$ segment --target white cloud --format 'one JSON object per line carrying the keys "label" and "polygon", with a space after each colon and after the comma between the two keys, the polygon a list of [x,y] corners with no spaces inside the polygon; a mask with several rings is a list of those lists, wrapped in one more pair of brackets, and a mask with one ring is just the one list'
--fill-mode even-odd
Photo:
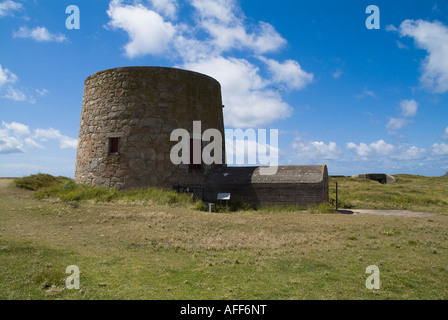
{"label": "white cloud", "polygon": [[36,93],[37,93],[41,96],[44,96],[48,94],[49,92],[48,90],[44,88],[45,89],[35,89]]}
{"label": "white cloud", "polygon": [[399,130],[403,128],[409,124],[410,122],[409,120],[402,118],[395,118],[391,117],[389,121],[386,125],[386,128],[392,130]]}
{"label": "white cloud", "polygon": [[400,26],[399,31],[402,37],[407,36],[412,37],[419,48],[426,50],[428,54],[423,63],[423,73],[420,79],[423,86],[437,93],[443,93],[448,91],[448,59],[445,57],[448,57],[448,27],[438,21],[432,22],[421,20],[404,20]]}
{"label": "white cloud", "polygon": [[273,82],[283,83],[287,87],[293,89],[302,89],[308,84],[312,82],[314,77],[312,73],[308,73],[303,70],[298,62],[293,60],[288,60],[282,63],[269,58],[260,57],[260,61],[261,60],[267,65],[269,70],[273,76]]}
{"label": "white cloud", "polygon": [[404,44],[398,40],[396,41],[398,48],[403,49],[409,49],[409,47]]}
{"label": "white cloud", "polygon": [[18,77],[7,69],[8,68],[3,69],[1,64],[0,66],[0,87],[1,87],[7,83],[13,83],[17,81]]}
{"label": "white cloud", "polygon": [[415,160],[424,158],[426,153],[426,149],[415,147],[417,146],[409,146],[402,144],[398,145],[394,145],[387,143],[383,140],[379,140],[370,144],[362,143],[358,145],[352,142],[347,143],[347,149],[353,150],[357,155],[361,157],[364,161],[376,159],[379,157],[389,157],[390,159],[401,160]]}
{"label": "white cloud", "polygon": [[25,152],[25,147],[42,149],[44,146],[36,141],[45,142],[49,140],[57,140],[61,149],[77,149],[77,140],[61,134],[60,131],[52,128],[48,129],[35,129],[32,135],[28,125],[15,122],[7,123],[3,121],[0,130],[0,154],[8,154]]}
{"label": "white cloud", "polygon": [[52,128],[48,128],[50,129],[36,129],[34,133],[33,138],[41,141],[44,142],[48,140],[58,140],[60,145],[61,150],[62,149],[66,149],[71,148],[76,149],[78,141],[67,136],[61,134],[60,131]]}
{"label": "white cloud", "polygon": [[394,25],[390,24],[391,25],[387,25],[385,29],[386,31],[393,32],[397,32],[398,30]]}
{"label": "white cloud", "polygon": [[155,11],[157,11],[170,18],[175,19],[177,15],[177,9],[178,5],[176,0],[150,0],[153,6]]}
{"label": "white cloud", "polygon": [[9,0],[7,0],[0,3],[0,17],[3,17],[12,14],[13,11],[15,11],[19,10],[23,8],[23,5],[20,3]]}
{"label": "white cloud", "polygon": [[372,150],[371,149],[368,145],[364,143],[360,143],[360,145],[359,146],[352,142],[348,142],[350,143],[347,143],[347,148],[355,150],[356,154],[364,158],[368,157]]}
{"label": "white cloud", "polygon": [[368,145],[365,143],[360,143],[359,146],[352,142],[347,143],[347,148],[355,151],[356,154],[366,160],[370,157],[379,156],[385,156],[389,155],[393,153],[395,149],[393,145],[387,143],[383,140],[379,140]]}
{"label": "white cloud", "polygon": [[415,100],[411,99],[413,100],[402,100],[400,104],[400,105],[402,112],[402,116],[407,117],[414,117],[417,113],[418,108],[418,104]]}
{"label": "white cloud", "polygon": [[445,133],[448,134],[448,126],[445,130]]}
{"label": "white cloud", "polygon": [[23,144],[16,138],[10,135],[10,133],[8,129],[6,129],[0,128],[0,154],[5,154],[20,153],[24,152],[23,148]]}
{"label": "white cloud", "polygon": [[394,150],[395,149],[393,145],[387,143],[383,140],[379,140],[370,144],[370,148],[379,155],[386,156],[386,155],[390,155]]}
{"label": "white cloud", "polygon": [[[448,144],[444,143],[439,143],[441,144],[436,143],[432,145],[432,151],[434,155],[441,156],[448,156]],[[448,127],[447,130],[448,132]]]}
{"label": "white cloud", "polygon": [[171,23],[167,22],[157,13],[148,9],[141,4],[133,5],[124,5],[121,0],[112,0],[107,13],[111,20],[108,25],[115,29],[123,29],[128,35],[131,41],[125,45],[126,55],[131,58],[148,54],[159,54],[168,49],[168,45],[173,38],[176,32],[175,28]]}
{"label": "white cloud", "polygon": [[235,0],[192,0],[191,5],[195,8],[198,13],[197,25],[211,36],[211,42],[219,54],[225,51],[237,48],[252,50],[260,54],[277,50],[286,44],[286,40],[277,32],[273,26],[268,23],[261,21],[256,26],[247,26],[245,23],[245,17]]}
{"label": "white cloud", "polygon": [[237,20],[234,11],[238,9],[234,0],[190,0],[192,6],[199,12],[201,19],[212,19],[228,24]]}
{"label": "white cloud", "polygon": [[54,34],[50,32],[45,28],[47,27],[35,27],[34,29],[30,29],[27,27],[20,27],[19,30],[13,32],[13,37],[16,38],[29,38],[39,42],[63,42],[67,40],[64,34]]}
{"label": "white cloud", "polygon": [[255,33],[248,33],[245,27],[240,24],[233,26],[224,25],[216,22],[207,21],[202,23],[202,26],[212,38],[212,42],[217,52],[222,52],[231,50],[236,48],[243,49],[250,49],[257,53],[265,53],[275,51],[282,47],[286,42],[277,32],[272,25],[264,22],[260,22]]}
{"label": "white cloud", "polygon": [[20,153],[24,152],[23,143],[22,138],[30,134],[29,127],[20,123],[15,122],[9,123],[2,121],[2,127],[0,127],[0,154],[5,154]]}
{"label": "white cloud", "polygon": [[341,70],[338,70],[336,71],[332,74],[333,78],[337,79],[340,78],[343,73]]}
{"label": "white cloud", "polygon": [[292,147],[296,154],[298,158],[303,158],[321,160],[334,160],[338,159],[342,151],[335,142],[329,142],[327,145],[323,142],[316,141],[310,142],[305,142],[300,138],[296,138],[293,143]]}
{"label": "white cloud", "polygon": [[36,142],[33,138],[29,137],[28,137],[24,139],[24,141],[29,147],[43,149],[44,147],[40,144]]}
{"label": "white cloud", "polygon": [[361,94],[357,94],[356,93],[355,98],[360,99],[367,97],[367,96],[375,98],[374,97],[376,96],[374,92],[365,88]]}
{"label": "white cloud", "polygon": [[426,153],[426,149],[422,148],[419,148],[415,146],[409,147],[404,145],[400,145],[397,149],[396,147],[395,153],[391,156],[392,159],[401,160],[415,160],[422,159],[424,158]]}
{"label": "white cloud", "polygon": [[[38,90],[40,89],[25,89],[25,93],[22,88],[18,88],[10,85],[18,81],[18,77],[14,73],[10,72],[7,68],[3,68],[0,64],[0,97],[8,99],[19,102],[28,102],[32,104],[36,102],[35,98],[33,96],[34,92],[39,94],[40,96],[44,96],[50,92],[46,89]],[[4,85],[9,84],[8,87]]]}
{"label": "white cloud", "polygon": [[29,127],[23,124],[15,122],[9,123],[2,122],[2,126],[11,131],[17,136],[20,137],[28,135],[30,135],[30,132]]}
{"label": "white cloud", "polygon": [[227,126],[238,128],[259,127],[264,124],[286,118],[291,114],[292,108],[286,103],[282,101],[280,95],[267,88],[270,83],[261,77],[258,68],[247,61],[243,59],[217,57],[192,63],[188,63],[184,65],[185,68],[210,75],[221,83],[223,96],[225,122]]}
{"label": "white cloud", "polygon": [[[23,102],[27,100],[27,97],[25,93],[24,93],[20,90],[9,86],[7,90],[7,94],[2,97],[19,102]],[[33,100],[28,101],[32,103],[36,102],[34,100]]]}

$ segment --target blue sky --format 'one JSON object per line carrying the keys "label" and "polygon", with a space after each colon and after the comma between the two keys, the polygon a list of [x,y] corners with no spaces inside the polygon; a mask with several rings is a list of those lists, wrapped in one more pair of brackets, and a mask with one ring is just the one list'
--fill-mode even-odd
{"label": "blue sky", "polygon": [[[328,164],[330,174],[351,174],[376,172],[417,174],[439,176],[448,171],[448,1],[353,0],[337,1],[193,0],[144,0],[134,1],[70,0],[0,0],[0,176],[22,176],[39,172],[73,177],[84,80],[91,74],[109,68],[125,66],[162,66],[183,68],[208,74],[222,83],[226,128],[254,128],[279,129],[279,164]],[[80,11],[80,29],[66,29],[66,7],[76,4]],[[366,28],[366,7],[376,5],[380,10],[380,30]]]}

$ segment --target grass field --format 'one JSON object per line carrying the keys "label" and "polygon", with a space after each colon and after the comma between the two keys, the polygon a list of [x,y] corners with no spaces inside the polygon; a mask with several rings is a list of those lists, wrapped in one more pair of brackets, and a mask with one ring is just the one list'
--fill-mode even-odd
{"label": "grass field", "polygon": [[[100,191],[83,190],[84,198],[75,195],[77,186],[70,186],[70,181],[55,181],[49,189],[41,189],[37,192],[14,187],[12,180],[0,178],[0,299],[283,299],[448,299],[448,220],[447,201],[448,179],[400,175],[395,184],[385,185],[369,181],[359,181],[346,178],[330,179],[331,197],[334,198],[334,183],[338,181],[340,202],[349,208],[405,209],[433,212],[435,216],[414,218],[371,215],[348,215],[336,214],[327,208],[321,213],[315,208],[305,211],[301,208],[280,208],[269,210],[210,213],[197,210],[199,206],[192,200],[159,194],[149,196],[145,193],[107,196]],[[366,267],[377,264],[381,273],[381,289],[372,291],[365,288]],[[69,265],[77,265],[81,272],[81,290],[65,289],[66,269]],[[101,202],[90,196],[96,192]],[[60,195],[72,194],[63,201]]]}

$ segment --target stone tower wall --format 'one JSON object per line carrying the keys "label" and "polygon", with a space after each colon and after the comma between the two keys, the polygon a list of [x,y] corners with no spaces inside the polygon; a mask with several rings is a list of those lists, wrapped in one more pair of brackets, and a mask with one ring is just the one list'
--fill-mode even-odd
{"label": "stone tower wall", "polygon": [[[86,79],[82,107],[75,177],[76,182],[85,184],[102,186],[107,188],[128,189],[150,187],[171,187],[176,184],[187,185],[200,185],[205,183],[208,174],[213,167],[202,165],[200,169],[192,169],[187,165],[177,166],[171,163],[170,156],[171,148],[178,142],[170,142],[170,136],[173,129],[182,128],[193,133],[193,121],[202,121],[202,132],[210,128],[217,129],[224,135],[224,130],[221,91],[220,84],[215,80],[202,74],[178,69],[157,67],[127,67],[105,70],[92,75]],[[119,153],[111,153],[111,140],[118,138]]]}

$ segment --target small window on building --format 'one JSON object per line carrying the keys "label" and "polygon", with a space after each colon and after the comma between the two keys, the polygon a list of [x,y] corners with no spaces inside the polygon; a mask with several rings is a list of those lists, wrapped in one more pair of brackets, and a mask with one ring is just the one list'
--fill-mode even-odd
{"label": "small window on building", "polygon": [[201,164],[199,163],[197,164],[194,163],[194,144],[197,144],[199,149],[199,156],[198,154],[200,161],[199,159],[200,163],[202,160],[201,153],[201,140],[190,139],[190,163],[189,168],[192,169],[201,169]]}
{"label": "small window on building", "polygon": [[118,154],[119,152],[119,144],[120,138],[110,138],[109,141],[109,153],[112,154]]}

